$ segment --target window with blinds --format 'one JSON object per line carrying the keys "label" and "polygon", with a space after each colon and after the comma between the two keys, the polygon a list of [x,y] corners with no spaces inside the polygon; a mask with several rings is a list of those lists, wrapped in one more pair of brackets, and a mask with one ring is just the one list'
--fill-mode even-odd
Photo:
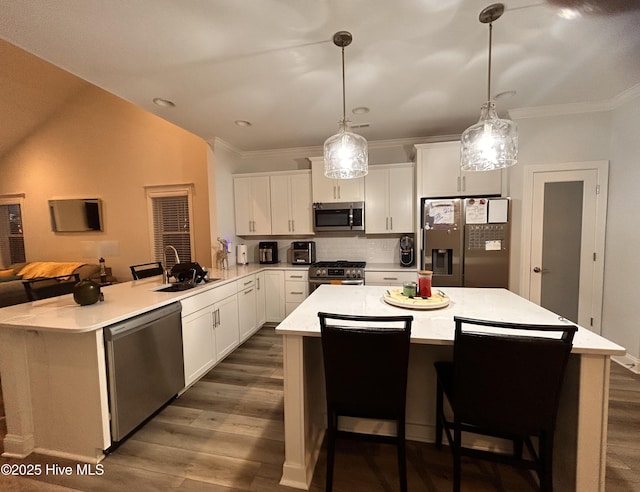
{"label": "window with blinds", "polygon": [[155,259],[164,263],[166,250],[166,267],[171,268],[175,263],[175,256],[173,252],[168,246],[172,246],[176,249],[181,262],[191,261],[193,253],[193,239],[190,189],[178,189],[171,191],[151,191],[147,193],[150,203],[153,236],[152,240]]}
{"label": "window with blinds", "polygon": [[26,260],[23,232],[23,228],[20,203],[0,203],[0,266],[7,267],[11,264],[25,262]]}

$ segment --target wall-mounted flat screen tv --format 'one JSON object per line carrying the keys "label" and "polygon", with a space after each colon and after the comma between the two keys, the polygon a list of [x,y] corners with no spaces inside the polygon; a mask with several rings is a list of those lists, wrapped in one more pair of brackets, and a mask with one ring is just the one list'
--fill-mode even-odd
{"label": "wall-mounted flat screen tv", "polygon": [[51,222],[51,227],[54,232],[78,232],[99,231],[103,231],[102,202],[100,198],[86,198],[84,199],[63,199],[49,200],[49,207]]}

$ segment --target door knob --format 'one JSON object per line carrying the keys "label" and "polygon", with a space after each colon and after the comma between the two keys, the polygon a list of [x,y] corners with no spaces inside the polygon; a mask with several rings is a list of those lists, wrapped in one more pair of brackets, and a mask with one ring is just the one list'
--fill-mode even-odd
{"label": "door knob", "polygon": [[534,267],[533,270],[533,272],[538,273],[539,273],[543,270],[539,267]]}

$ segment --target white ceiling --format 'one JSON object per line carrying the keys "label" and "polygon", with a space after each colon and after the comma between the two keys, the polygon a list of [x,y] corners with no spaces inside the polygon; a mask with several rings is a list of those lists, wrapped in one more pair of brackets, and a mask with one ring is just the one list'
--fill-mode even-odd
{"label": "white ceiling", "polygon": [[[77,0],[0,0],[0,37],[210,141],[217,137],[241,151],[317,146],[336,131],[342,110],[340,49],[331,42],[334,32],[345,29],[353,34],[353,43],[345,49],[347,112],[353,123],[371,125],[357,130],[370,141],[455,134],[476,121],[487,90],[488,26],[478,22],[478,13],[491,2],[477,0]],[[640,83],[640,0],[513,0],[506,3],[506,12],[494,25],[492,94],[516,90],[516,96],[497,99],[497,111],[607,101]],[[582,4],[585,14],[569,21],[559,15],[559,4]],[[160,108],[151,101],[157,97],[174,101],[175,108]],[[351,115],[352,107],[369,106],[370,114]],[[250,120],[252,127],[239,128],[234,120]]]}

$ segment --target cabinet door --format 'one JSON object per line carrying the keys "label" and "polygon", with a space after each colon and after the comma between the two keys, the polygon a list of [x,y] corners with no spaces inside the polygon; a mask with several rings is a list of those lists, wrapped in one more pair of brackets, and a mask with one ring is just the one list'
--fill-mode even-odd
{"label": "cabinet door", "polygon": [[417,146],[418,165],[421,169],[419,173],[422,177],[418,184],[419,196],[425,197],[480,195],[500,195],[502,191],[502,170],[483,172],[461,172],[460,167],[460,141],[426,144]]}
{"label": "cabinet door", "polygon": [[387,169],[377,169],[369,168],[369,172],[364,179],[365,189],[365,202],[364,200],[365,212],[364,220],[366,233],[371,234],[391,232],[389,229],[389,186],[387,182],[389,173]]}
{"label": "cabinet door", "polygon": [[295,174],[290,176],[290,188],[291,232],[295,234],[314,234],[313,228],[312,201],[311,174]]}
{"label": "cabinet door", "polygon": [[366,233],[386,233],[390,232],[389,219],[389,198],[388,169],[375,169],[371,167],[365,179],[365,227]]}
{"label": "cabinet door", "polygon": [[240,342],[242,342],[252,334],[253,334],[256,328],[256,289],[254,285],[238,293],[238,317]]}
{"label": "cabinet door", "polygon": [[322,202],[326,203],[339,202],[364,201],[364,178],[340,180],[331,179],[324,177],[324,163],[323,158],[312,158],[312,174],[313,202]]}
{"label": "cabinet door", "polygon": [[324,163],[322,158],[311,159],[312,163],[312,190],[313,202],[327,203],[337,201],[337,195],[334,181],[336,180],[326,178],[324,175]]}
{"label": "cabinet door", "polygon": [[251,189],[252,209],[254,225],[252,235],[267,235],[271,234],[271,219],[270,186],[270,181],[269,176],[251,177],[252,183]]}
{"label": "cabinet door", "polygon": [[190,385],[209,370],[216,363],[216,348],[214,335],[213,318],[213,308],[212,306],[196,312],[187,316],[182,320],[183,348],[185,380],[185,386]]}
{"label": "cabinet door", "polygon": [[445,142],[430,144],[418,149],[418,165],[422,167],[422,179],[419,185],[421,190],[420,197],[460,196],[462,192],[462,186],[460,174],[460,141]]}
{"label": "cabinet door", "polygon": [[501,195],[502,191],[502,170],[493,170],[495,171],[472,172],[461,172],[461,184],[463,195]]}
{"label": "cabinet door", "polygon": [[266,294],[265,283],[265,272],[261,272],[256,275],[256,323],[258,329],[266,322]]}
{"label": "cabinet door", "polygon": [[215,343],[217,351],[217,360],[220,360],[230,353],[233,349],[239,345],[238,305],[237,294],[228,297],[216,303],[214,313],[216,325],[215,328]]}
{"label": "cabinet door", "polygon": [[266,322],[279,322],[283,320],[285,316],[285,291],[284,272],[280,270],[265,271],[265,285],[266,307]]}
{"label": "cabinet door", "polygon": [[253,222],[251,196],[251,178],[234,178],[234,193],[235,221],[236,235],[243,236],[252,234]]}
{"label": "cabinet door", "polygon": [[364,178],[357,178],[353,179],[348,179],[334,180],[337,190],[337,202],[359,202],[364,201]]}
{"label": "cabinet door", "polygon": [[276,176],[270,176],[271,215],[271,226],[272,234],[279,235],[291,234],[291,215],[290,178],[286,175],[278,175]]}
{"label": "cabinet door", "polygon": [[414,170],[413,166],[399,166],[388,169],[389,209],[389,231],[396,233],[404,233],[413,232],[414,228]]}

